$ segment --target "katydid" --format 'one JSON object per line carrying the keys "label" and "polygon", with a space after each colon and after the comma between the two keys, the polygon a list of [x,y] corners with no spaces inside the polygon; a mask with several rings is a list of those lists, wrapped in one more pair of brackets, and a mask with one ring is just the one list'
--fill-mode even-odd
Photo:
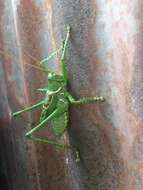
{"label": "katydid", "polygon": [[[55,140],[41,137],[37,137],[34,133],[40,130],[44,127],[45,127],[48,122],[51,122],[53,131],[55,137],[61,137],[65,134],[64,133],[68,126],[69,116],[69,109],[71,105],[76,105],[88,103],[93,103],[98,101],[101,102],[105,100],[102,96],[98,97],[85,97],[78,100],[74,100],[76,99],[67,91],[67,85],[68,77],[66,61],[65,60],[66,52],[68,45],[70,34],[70,28],[71,27],[67,26],[67,31],[66,36],[63,42],[61,47],[50,55],[50,56],[40,62],[40,65],[45,72],[47,73],[47,77],[48,87],[37,89],[39,91],[45,93],[45,99],[41,101],[36,104],[19,111],[13,113],[14,118],[15,117],[19,116],[25,112],[33,110],[37,108],[42,108],[41,116],[40,117],[39,122],[36,126],[26,133],[26,137],[37,142],[51,144],[57,147],[64,148],[69,148],[70,146],[65,144],[60,143]],[[60,52],[61,50],[61,55],[60,62],[62,70],[61,74],[54,72],[49,71],[46,67],[46,62],[54,56],[55,56],[57,52]]]}

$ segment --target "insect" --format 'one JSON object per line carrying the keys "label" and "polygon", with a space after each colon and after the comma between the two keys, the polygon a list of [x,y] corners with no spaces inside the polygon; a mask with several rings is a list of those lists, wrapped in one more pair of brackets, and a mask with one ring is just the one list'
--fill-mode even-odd
{"label": "insect", "polygon": [[[66,51],[67,51],[70,34],[70,28],[71,27],[67,26],[67,31],[65,39],[63,41],[61,48],[56,51],[50,55],[48,58],[44,59],[39,63],[42,68],[47,74],[47,81],[48,85],[44,88],[36,89],[39,91],[45,93],[45,99],[29,107],[27,107],[22,110],[13,113],[13,116],[16,117],[21,116],[24,112],[31,111],[37,108],[42,108],[40,119],[38,124],[25,134],[26,137],[37,142],[44,143],[52,144],[53,145],[60,148],[68,148],[71,146],[61,143],[57,142],[57,140],[46,138],[36,136],[35,133],[36,132],[40,130],[44,127],[46,127],[47,122],[51,122],[53,132],[55,137],[61,138],[64,134],[64,133],[68,126],[69,116],[69,109],[71,105],[76,105],[88,103],[93,103],[98,101],[100,102],[104,101],[104,97],[84,97],[78,100],[74,100],[76,99],[68,92],[67,87],[68,75],[67,70],[67,66],[65,61]],[[45,65],[46,62],[57,53],[57,51],[61,51],[61,55],[60,62],[62,70],[61,74],[54,72],[49,71]]]}

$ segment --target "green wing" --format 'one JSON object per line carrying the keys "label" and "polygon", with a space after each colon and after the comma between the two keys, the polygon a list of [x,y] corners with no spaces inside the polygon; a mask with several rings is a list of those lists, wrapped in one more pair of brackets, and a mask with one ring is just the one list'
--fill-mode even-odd
{"label": "green wing", "polygon": [[61,136],[64,132],[67,127],[68,127],[68,123],[69,119],[68,116],[68,112],[64,112],[63,114],[58,117],[57,117],[51,121],[53,131],[56,136]]}

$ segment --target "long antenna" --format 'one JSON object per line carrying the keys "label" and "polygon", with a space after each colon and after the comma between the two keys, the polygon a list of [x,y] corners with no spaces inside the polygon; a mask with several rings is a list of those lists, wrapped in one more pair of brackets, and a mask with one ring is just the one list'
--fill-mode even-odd
{"label": "long antenna", "polygon": [[[25,62],[24,61],[25,65],[29,65],[29,66],[34,68],[43,72],[46,72],[45,69],[40,68],[42,67],[36,66],[35,65]],[[4,51],[0,49],[0,54],[1,54],[7,57],[12,58],[12,55],[7,52],[4,52]]]}

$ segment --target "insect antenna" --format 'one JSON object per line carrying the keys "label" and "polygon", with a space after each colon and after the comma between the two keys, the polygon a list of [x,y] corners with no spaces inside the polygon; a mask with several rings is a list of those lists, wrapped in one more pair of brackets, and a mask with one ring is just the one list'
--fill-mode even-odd
{"label": "insect antenna", "polygon": [[[46,73],[46,74],[50,72],[49,71],[46,66],[48,64],[46,64],[49,60],[62,51],[63,46],[62,46],[56,50],[49,55],[49,56],[45,58],[40,61],[36,58],[30,54],[23,48],[22,49],[23,56],[26,56],[30,58],[34,61],[34,64],[31,64],[24,61],[24,64],[36,69]],[[2,54],[8,57],[12,58],[12,55],[7,52],[4,51],[0,49],[0,54]],[[16,46],[21,48],[21,46],[18,45]],[[8,45],[10,45],[9,42]],[[16,56],[14,53],[13,54]]]}
{"label": "insect antenna", "polygon": [[[36,69],[43,72],[46,72],[47,73],[48,71],[47,69],[44,68],[44,69],[41,67],[40,66],[36,66],[37,65],[31,64],[24,61],[24,64],[27,65],[35,69]],[[11,55],[11,54],[0,49],[0,54],[1,54],[7,57],[12,58],[13,57],[13,55]],[[40,61],[38,61],[36,58],[33,57],[32,55],[27,55],[28,56],[31,57],[32,59],[35,60],[35,64],[40,63]],[[25,54],[26,55],[26,54]],[[16,55],[15,55],[16,56]]]}

